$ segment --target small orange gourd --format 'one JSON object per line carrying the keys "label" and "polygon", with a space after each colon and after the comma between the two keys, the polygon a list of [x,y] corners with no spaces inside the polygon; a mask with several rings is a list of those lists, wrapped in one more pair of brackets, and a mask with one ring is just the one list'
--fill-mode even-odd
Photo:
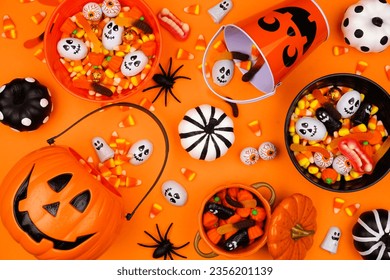
{"label": "small orange gourd", "polygon": [[317,228],[316,217],[317,213],[315,208],[311,199],[303,194],[296,193],[281,201],[275,209],[271,217],[270,227],[268,233],[268,250],[272,257],[279,260],[287,259],[292,260],[304,259],[308,250],[310,249],[313,243],[313,236]]}

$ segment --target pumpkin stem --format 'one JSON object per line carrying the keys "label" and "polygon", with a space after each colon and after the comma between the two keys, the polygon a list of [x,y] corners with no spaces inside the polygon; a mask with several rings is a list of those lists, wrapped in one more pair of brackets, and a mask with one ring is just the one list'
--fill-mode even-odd
{"label": "pumpkin stem", "polygon": [[373,19],[372,17],[372,22],[375,26],[380,27],[381,27],[383,23],[383,19],[379,17],[374,17]]}
{"label": "pumpkin stem", "polygon": [[316,232],[313,230],[305,230],[300,224],[296,224],[291,230],[291,235],[292,239],[297,240],[295,239],[300,239],[300,238],[309,236],[314,234]]}

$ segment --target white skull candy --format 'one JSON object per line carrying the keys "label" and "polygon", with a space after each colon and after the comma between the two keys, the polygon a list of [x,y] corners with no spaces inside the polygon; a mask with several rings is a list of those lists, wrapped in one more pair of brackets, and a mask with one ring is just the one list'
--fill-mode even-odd
{"label": "white skull candy", "polygon": [[122,26],[117,25],[114,20],[110,20],[104,27],[103,29],[102,42],[103,46],[108,50],[112,50],[116,47],[122,44],[122,35],[124,31],[124,27]]}
{"label": "white skull candy", "polygon": [[128,77],[137,75],[139,73],[144,69],[148,62],[148,58],[142,51],[138,50],[133,52],[129,53],[125,56],[121,66],[121,71],[123,75]]}
{"label": "white skull candy", "polygon": [[208,10],[208,12],[212,18],[215,23],[219,23],[228,13],[233,7],[233,2],[230,0],[225,0],[220,2]]}
{"label": "white skull candy", "polygon": [[180,184],[173,180],[169,180],[165,182],[164,182],[162,186],[162,193],[163,195],[169,203],[175,206],[182,206],[186,203],[187,199],[187,193],[184,187],[180,185]]}
{"label": "white skull candy", "polygon": [[332,226],[328,231],[326,236],[321,245],[321,248],[325,250],[330,252],[330,253],[334,254],[337,252],[339,241],[341,236],[341,232],[339,228],[335,226]]}
{"label": "white skull candy", "polygon": [[151,155],[153,151],[153,144],[148,140],[145,139],[143,140],[138,141],[132,145],[127,155],[130,159],[130,163],[134,165],[139,165],[143,163],[150,158]]}
{"label": "white skull candy", "polygon": [[70,38],[64,38],[60,40],[57,44],[57,50],[60,56],[71,60],[79,60],[83,59],[87,56],[88,52],[88,49],[86,45],[82,40],[76,38],[72,38],[68,37]]}
{"label": "white skull candy", "polygon": [[224,86],[226,85],[232,80],[234,72],[234,64],[232,60],[229,60],[225,59],[223,60],[219,60],[213,64],[212,72],[213,82],[219,86]]}
{"label": "white skull candy", "polygon": [[297,120],[295,127],[296,133],[303,139],[311,141],[311,140],[316,141],[322,140],[326,137],[327,131],[325,125],[317,119],[309,117],[304,117]]}
{"label": "white skull candy", "polygon": [[110,147],[103,138],[99,137],[94,137],[92,140],[92,144],[95,151],[99,158],[100,162],[104,162],[109,159],[114,157],[115,152]]}
{"label": "white skull candy", "polygon": [[353,90],[348,92],[347,92],[343,95],[341,97],[337,103],[336,108],[339,113],[340,113],[342,118],[348,118],[352,117],[359,108],[361,103],[361,98],[359,92]]}

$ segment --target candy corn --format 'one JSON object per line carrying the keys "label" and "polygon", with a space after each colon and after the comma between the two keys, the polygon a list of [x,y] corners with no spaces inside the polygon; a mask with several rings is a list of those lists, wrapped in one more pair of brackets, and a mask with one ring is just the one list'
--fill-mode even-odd
{"label": "candy corn", "polygon": [[247,61],[240,61],[236,63],[236,66],[247,71],[249,71],[250,70],[252,66],[252,62],[249,60]]}
{"label": "candy corn", "polygon": [[200,13],[200,5],[198,4],[193,4],[195,5],[191,5],[184,8],[184,12],[188,14],[197,15],[201,14]]}
{"label": "candy corn", "polygon": [[[205,72],[206,78],[210,78],[211,76],[211,71],[210,67],[207,63],[206,61],[205,66]],[[201,65],[198,65],[198,69],[203,73],[203,64],[199,64]]]}
{"label": "candy corn", "polygon": [[16,31],[16,27],[13,21],[10,17],[9,15],[4,15],[3,18],[3,31],[0,35],[4,38],[12,39],[16,39],[17,36]]}
{"label": "candy corn", "polygon": [[342,55],[347,53],[349,52],[349,48],[342,46],[334,46],[333,49],[333,54],[336,56]]}
{"label": "candy corn", "polygon": [[45,11],[42,11],[37,13],[32,16],[31,15],[31,20],[36,24],[38,25],[39,24],[44,20],[47,14]]}
{"label": "candy corn", "polygon": [[339,213],[345,202],[345,200],[341,198],[337,197],[335,198],[334,199],[333,206],[333,210],[335,214]]}
{"label": "candy corn", "polygon": [[358,63],[357,63],[355,72],[357,75],[361,75],[366,69],[368,67],[368,63],[364,61],[358,61]]}
{"label": "candy corn", "polygon": [[151,218],[155,218],[163,209],[161,205],[157,203],[154,203],[152,206],[151,211],[150,209],[149,217]]}
{"label": "candy corn", "polygon": [[118,126],[122,128],[127,127],[134,126],[135,124],[135,122],[133,116],[130,114],[126,116],[118,125]]}
{"label": "candy corn", "polygon": [[46,63],[46,60],[44,52],[42,48],[37,49],[34,53],[34,56],[41,61],[41,62]]}
{"label": "candy corn", "polygon": [[251,59],[254,61],[256,61],[258,58],[260,54],[260,52],[256,45],[253,44],[251,47]]}
{"label": "candy corn", "polygon": [[353,204],[348,206],[344,209],[347,215],[351,217],[355,214],[360,207],[360,204],[358,203]]}
{"label": "candy corn", "polygon": [[35,1],[33,0],[20,0],[18,1],[23,4],[26,3],[30,3]]}
{"label": "candy corn", "polygon": [[390,81],[390,65],[386,65],[385,68],[385,72],[388,80]]}
{"label": "candy corn", "polygon": [[248,125],[250,129],[255,135],[259,137],[262,134],[259,122],[258,120],[255,120],[248,123]]}
{"label": "candy corn", "polygon": [[206,42],[204,36],[201,34],[200,34],[197,39],[196,43],[195,48],[197,51],[204,51],[206,48]]}
{"label": "candy corn", "polygon": [[223,52],[227,51],[227,48],[224,42],[225,41],[220,40],[216,41],[213,45],[213,49],[214,49],[219,52]]}
{"label": "candy corn", "polygon": [[179,60],[193,60],[195,56],[193,56],[195,55],[186,50],[182,48],[179,48],[178,52],[177,53],[176,58]]}
{"label": "candy corn", "polygon": [[193,171],[189,169],[185,168],[181,168],[181,172],[188,181],[193,181],[195,179],[196,175],[197,174]]}
{"label": "candy corn", "polygon": [[146,97],[144,98],[140,101],[139,105],[151,111],[154,111],[155,109],[155,107],[154,107],[152,102],[147,98]]}

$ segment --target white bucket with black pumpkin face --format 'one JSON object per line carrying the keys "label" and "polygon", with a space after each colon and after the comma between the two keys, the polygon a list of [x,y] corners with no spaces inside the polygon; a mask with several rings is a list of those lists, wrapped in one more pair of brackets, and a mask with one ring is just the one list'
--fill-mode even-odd
{"label": "white bucket with black pumpkin face", "polygon": [[[265,11],[259,13],[236,24],[229,24],[221,27],[216,33],[208,45],[203,58],[202,69],[205,81],[209,88],[214,94],[227,101],[240,104],[255,102],[264,99],[273,95],[284,77],[289,73],[309,54],[329,37],[329,28],[327,20],[321,8],[312,0],[291,0],[277,5]],[[239,60],[233,53],[247,54],[248,61]],[[225,73],[228,68],[231,77],[227,79]],[[231,70],[231,63],[220,63],[233,60],[233,67]],[[213,67],[217,62],[220,67]]]}

